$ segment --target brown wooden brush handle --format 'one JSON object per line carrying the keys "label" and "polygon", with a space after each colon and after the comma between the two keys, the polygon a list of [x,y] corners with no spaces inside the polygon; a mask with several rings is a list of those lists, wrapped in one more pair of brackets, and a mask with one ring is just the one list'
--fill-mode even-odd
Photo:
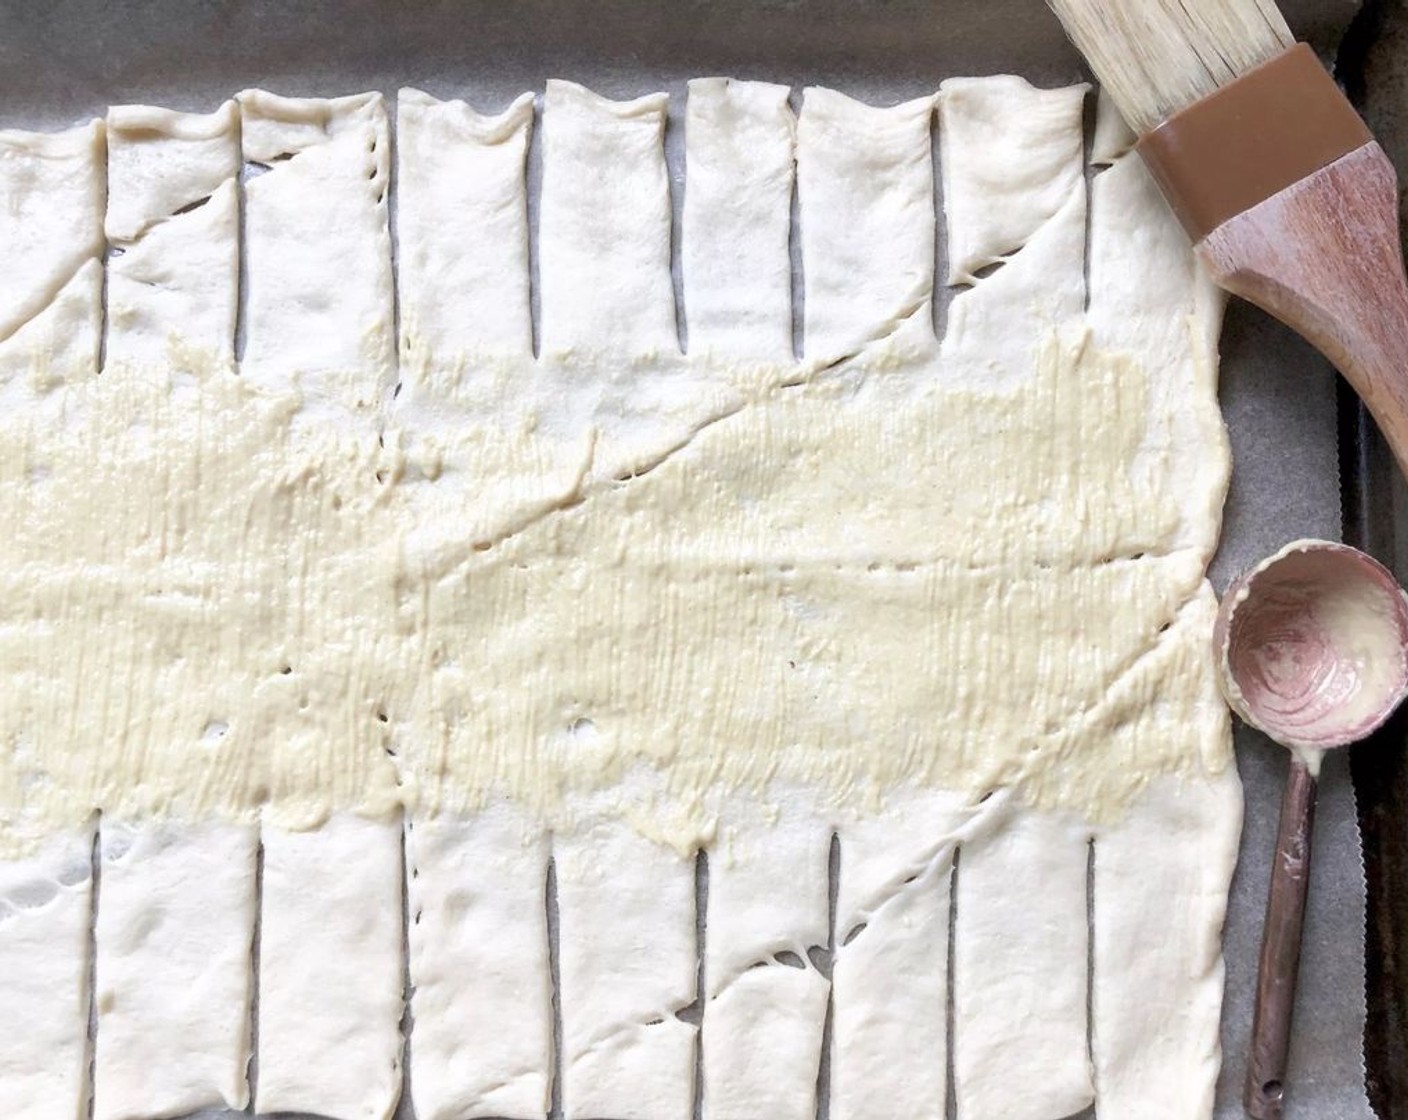
{"label": "brown wooden brush handle", "polygon": [[1369,142],[1218,226],[1196,246],[1215,283],[1261,307],[1303,335],[1337,367],[1362,398],[1384,434],[1402,470],[1408,473],[1408,292],[1399,237],[1397,179],[1392,164],[1377,142]]}
{"label": "brown wooden brush handle", "polygon": [[1303,761],[1293,755],[1283,796],[1277,842],[1270,883],[1260,959],[1244,1103],[1247,1114],[1255,1120],[1281,1120],[1283,1096],[1301,948],[1303,922],[1309,879],[1317,781]]}

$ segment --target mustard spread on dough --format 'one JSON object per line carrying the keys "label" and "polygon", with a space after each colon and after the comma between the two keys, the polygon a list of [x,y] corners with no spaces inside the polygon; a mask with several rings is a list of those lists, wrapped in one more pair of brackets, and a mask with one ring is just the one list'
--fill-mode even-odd
{"label": "mustard spread on dough", "polygon": [[[0,581],[0,742],[0,834],[8,845],[99,808],[128,818],[266,815],[293,826],[312,826],[336,809],[468,808],[502,792],[554,815],[570,791],[606,791],[633,767],[655,768],[679,832],[706,829],[714,796],[783,779],[821,790],[839,806],[867,803],[900,783],[971,792],[1012,785],[1030,802],[1108,815],[1157,774],[1225,762],[1187,757],[1186,719],[1216,698],[1204,645],[1211,602],[1198,552],[1173,548],[1180,510],[1131,466],[1152,445],[1146,379],[1138,368],[1072,334],[1050,337],[1031,379],[991,391],[953,380],[933,350],[889,339],[835,369],[759,368],[729,374],[741,397],[619,477],[594,474],[595,435],[537,428],[532,417],[425,432],[300,424],[297,385],[276,393],[189,353],[166,368],[116,367],[89,381],[51,382],[38,407],[0,415]],[[1204,420],[1217,443],[1220,424],[1210,399]]]}

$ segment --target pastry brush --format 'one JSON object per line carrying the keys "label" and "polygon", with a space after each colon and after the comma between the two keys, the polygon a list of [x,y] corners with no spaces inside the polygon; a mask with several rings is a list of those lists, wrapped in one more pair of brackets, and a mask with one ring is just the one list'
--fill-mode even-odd
{"label": "pastry brush", "polygon": [[1393,165],[1309,46],[1297,43],[1272,0],[1047,0],[1138,137],[1137,148],[1217,285],[1265,309],[1305,337],[1337,367],[1368,407],[1403,471],[1408,472],[1408,301],[1398,224],[1396,176]]}
{"label": "pastry brush", "polygon": [[[1408,303],[1398,222],[1396,172],[1385,154],[1309,46],[1297,44],[1273,0],[1047,0],[1138,137],[1137,149],[1183,226],[1213,282],[1263,308],[1304,336],[1339,369],[1372,413],[1402,469],[1408,472]],[[1254,1120],[1280,1120],[1303,919],[1312,816],[1308,785],[1290,781],[1283,797],[1281,839],[1272,871],[1243,1101]]]}

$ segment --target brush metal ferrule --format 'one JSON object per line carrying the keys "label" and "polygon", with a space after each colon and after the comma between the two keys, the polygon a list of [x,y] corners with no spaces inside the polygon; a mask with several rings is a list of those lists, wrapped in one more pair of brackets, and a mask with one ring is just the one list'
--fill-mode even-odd
{"label": "brush metal ferrule", "polygon": [[1177,113],[1140,139],[1137,148],[1194,243],[1200,242],[1214,229],[1373,140],[1372,135],[1311,48],[1302,42]]}

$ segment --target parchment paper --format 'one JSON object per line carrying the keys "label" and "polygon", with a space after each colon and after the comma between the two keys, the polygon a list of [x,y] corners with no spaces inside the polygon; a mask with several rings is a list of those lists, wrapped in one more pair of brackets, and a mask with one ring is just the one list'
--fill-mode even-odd
{"label": "parchment paper", "polygon": [[[832,87],[883,104],[930,92],[948,75],[1016,72],[1041,85],[1063,84],[1089,77],[1040,0],[532,0],[450,0],[412,5],[388,2],[300,3],[156,0],[112,5],[71,1],[0,6],[0,127],[55,127],[102,113],[112,103],[144,102],[205,112],[241,88],[261,86],[290,95],[327,95],[411,85],[495,110],[524,89],[540,90],[548,77],[570,77],[614,97],[667,88],[676,125],[686,78],[710,73]],[[1219,590],[1241,569],[1297,536],[1339,537],[1340,520],[1333,374],[1326,364],[1291,334],[1247,307],[1233,306],[1223,341],[1223,399],[1237,460],[1222,549],[1212,573]],[[1344,759],[1331,758],[1322,777],[1314,868],[1287,1111],[1288,1120],[1370,1120],[1363,1082],[1364,886],[1354,806]],[[1226,933],[1227,995],[1218,1120],[1242,1116],[1239,1099],[1266,886],[1286,758],[1256,733],[1238,729],[1238,759],[1246,789],[1246,827]],[[1323,50],[1331,47],[1359,5],[1353,0],[1299,0],[1281,4],[1298,32]],[[677,142],[669,155],[677,182],[683,167]]]}
{"label": "parchment paper", "polygon": [[[1222,405],[1232,437],[1234,466],[1221,546],[1211,574],[1219,593],[1234,576],[1296,536],[1339,537],[1340,525],[1334,372],[1298,337],[1246,305],[1232,304],[1222,342]],[[1318,801],[1313,865],[1287,1094],[1287,1120],[1364,1120],[1373,1116],[1363,1087],[1364,971],[1364,873],[1347,757],[1341,752],[1326,758]],[[1224,1068],[1219,1085],[1219,1120],[1243,1116],[1240,1101],[1265,899],[1287,760],[1286,751],[1249,728],[1237,727],[1236,745],[1246,804],[1241,857],[1233,887],[1224,942],[1228,980],[1223,1017]]]}

